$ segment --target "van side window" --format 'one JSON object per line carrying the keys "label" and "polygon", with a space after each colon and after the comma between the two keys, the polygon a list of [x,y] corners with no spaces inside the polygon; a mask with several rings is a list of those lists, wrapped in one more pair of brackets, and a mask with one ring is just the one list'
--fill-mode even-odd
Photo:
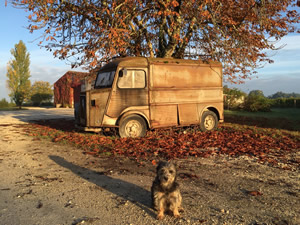
{"label": "van side window", "polygon": [[145,88],[146,84],[146,76],[145,71],[141,70],[127,70],[127,74],[125,74],[121,77],[119,77],[118,83],[118,87],[121,88]]}

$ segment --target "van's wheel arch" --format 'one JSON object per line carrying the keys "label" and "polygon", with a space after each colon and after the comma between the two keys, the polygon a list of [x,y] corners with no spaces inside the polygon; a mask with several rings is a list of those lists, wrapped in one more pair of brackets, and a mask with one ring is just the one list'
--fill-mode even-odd
{"label": "van's wheel arch", "polygon": [[216,129],[218,125],[218,118],[216,114],[212,111],[207,110],[209,111],[204,111],[204,112],[201,117],[200,126],[201,131],[208,131]]}
{"label": "van's wheel arch", "polygon": [[119,124],[119,133],[120,137],[131,137],[133,138],[138,137],[142,137],[146,135],[147,129],[147,125],[145,119],[140,116],[136,114],[132,114],[121,118]]}

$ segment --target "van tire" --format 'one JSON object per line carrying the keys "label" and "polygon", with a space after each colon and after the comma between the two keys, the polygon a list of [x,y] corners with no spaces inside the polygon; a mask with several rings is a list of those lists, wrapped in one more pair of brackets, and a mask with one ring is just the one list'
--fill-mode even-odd
{"label": "van tire", "polygon": [[201,131],[210,131],[216,129],[218,125],[218,119],[215,113],[211,111],[205,111],[202,115],[200,123],[200,127]]}
{"label": "van tire", "polygon": [[147,126],[145,121],[141,116],[135,115],[130,115],[126,117],[121,119],[120,122],[119,129],[119,133],[120,137],[130,137],[134,138],[139,137],[144,137],[146,134],[147,130]]}

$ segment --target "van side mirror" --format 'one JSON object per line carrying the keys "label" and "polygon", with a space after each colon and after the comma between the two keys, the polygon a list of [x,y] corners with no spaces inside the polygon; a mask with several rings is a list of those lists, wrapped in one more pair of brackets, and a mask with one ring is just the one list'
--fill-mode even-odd
{"label": "van side mirror", "polygon": [[127,69],[126,68],[119,71],[119,77],[122,77],[127,75]]}

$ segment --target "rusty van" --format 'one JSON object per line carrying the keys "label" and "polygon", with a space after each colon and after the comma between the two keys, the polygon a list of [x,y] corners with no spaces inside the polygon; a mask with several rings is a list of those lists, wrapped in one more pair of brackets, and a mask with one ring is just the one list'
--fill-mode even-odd
{"label": "rusty van", "polygon": [[163,58],[130,57],[116,59],[108,63],[100,69],[94,84],[94,88],[82,88],[80,95],[80,101],[77,122],[77,126],[86,131],[99,131],[104,128],[117,127],[121,137],[143,137],[146,133],[147,129],[151,129],[164,127],[181,126],[200,125],[200,129],[204,131],[216,129],[218,122],[223,122],[223,99],[222,76],[222,65],[218,62],[204,62],[197,60],[171,59]]}

